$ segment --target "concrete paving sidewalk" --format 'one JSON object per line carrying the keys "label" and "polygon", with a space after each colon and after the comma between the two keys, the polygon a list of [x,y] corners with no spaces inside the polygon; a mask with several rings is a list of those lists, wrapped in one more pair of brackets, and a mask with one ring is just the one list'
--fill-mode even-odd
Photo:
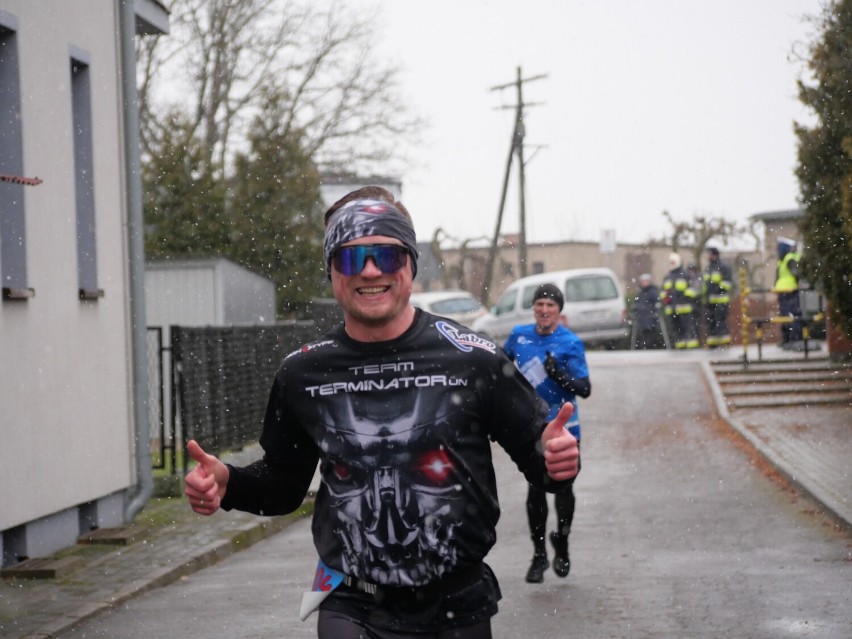
{"label": "concrete paving sidewalk", "polygon": [[[287,517],[263,518],[236,512],[205,518],[194,514],[183,499],[152,499],[131,527],[127,546],[77,545],[56,555],[80,559],[76,568],[53,579],[5,579],[0,586],[0,637],[53,638],[81,622],[148,590],[171,583],[263,539],[310,512],[310,502],[302,512]],[[589,352],[590,369],[609,358],[626,364],[641,359],[659,366],[690,361],[702,369],[720,415],[764,457],[800,489],[814,499],[843,526],[852,530],[852,512],[849,501],[852,488],[848,459],[852,459],[852,407],[844,405],[794,409],[729,410],[709,363],[721,357],[734,359],[742,356],[742,350],[734,348],[723,352],[682,352],[660,351],[632,352]],[[763,347],[763,357],[799,356],[771,347]],[[245,451],[235,463],[242,463],[258,453],[256,447]]]}
{"label": "concrete paving sidewalk", "polygon": [[[719,414],[783,475],[801,491],[817,501],[827,513],[846,529],[852,529],[852,419],[852,404],[814,405],[785,405],[779,401],[778,408],[730,409],[708,360],[701,363]],[[802,354],[785,351],[774,345],[763,346],[763,359],[768,360],[804,360]],[[732,349],[724,354],[726,358],[742,360],[743,349]],[[827,355],[824,350],[809,354],[808,361],[825,360]],[[749,352],[750,361],[757,361],[757,351],[753,348]]]}
{"label": "concrete paving sidewalk", "polygon": [[[205,517],[195,514],[183,498],[152,498],[123,536],[127,544],[78,544],[55,554],[54,558],[68,560],[72,568],[52,579],[4,579],[0,585],[0,637],[35,639],[55,637],[83,620],[120,605],[124,602],[151,589],[167,585],[252,545],[311,512],[313,502],[307,501],[301,510],[288,516],[266,518],[236,511]],[[241,465],[249,462],[261,453],[256,445],[237,454],[224,457],[225,461]]]}

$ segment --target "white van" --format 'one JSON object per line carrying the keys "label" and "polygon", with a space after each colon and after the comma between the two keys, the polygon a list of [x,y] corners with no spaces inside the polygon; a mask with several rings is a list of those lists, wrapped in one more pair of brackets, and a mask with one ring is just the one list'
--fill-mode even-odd
{"label": "white van", "polygon": [[562,313],[566,325],[589,346],[602,345],[608,348],[615,348],[625,343],[629,336],[625,299],[615,274],[608,268],[590,268],[548,272],[521,278],[510,285],[489,312],[474,322],[472,327],[475,331],[484,333],[502,345],[515,325],[533,323],[533,295],[536,288],[543,283],[555,284],[564,294],[565,303]]}

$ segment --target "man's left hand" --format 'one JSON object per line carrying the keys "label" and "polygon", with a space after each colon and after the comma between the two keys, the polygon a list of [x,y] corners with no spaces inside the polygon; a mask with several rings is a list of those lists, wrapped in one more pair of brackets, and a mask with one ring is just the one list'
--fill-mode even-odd
{"label": "man's left hand", "polygon": [[561,372],[559,369],[557,360],[553,354],[547,351],[546,356],[544,363],[544,367],[547,374],[552,378],[557,378]]}
{"label": "man's left hand", "polygon": [[560,481],[570,479],[576,476],[578,471],[579,451],[576,438],[564,427],[573,415],[574,408],[571,402],[566,402],[552,421],[548,423],[543,432],[541,438],[545,461],[545,466],[549,475],[553,480]]}

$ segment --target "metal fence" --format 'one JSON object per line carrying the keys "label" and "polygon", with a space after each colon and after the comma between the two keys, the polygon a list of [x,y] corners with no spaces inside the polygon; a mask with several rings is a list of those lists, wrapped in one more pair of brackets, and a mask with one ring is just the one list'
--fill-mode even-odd
{"label": "metal fence", "polygon": [[153,468],[164,468],[166,461],[166,450],[173,449],[174,440],[171,434],[167,432],[165,427],[166,423],[165,401],[166,393],[166,371],[164,359],[167,350],[163,345],[163,327],[148,327],[147,334],[148,411],[152,462]]}
{"label": "metal fence", "polygon": [[314,322],[294,322],[282,325],[242,327],[170,327],[172,374],[174,392],[172,404],[172,435],[175,442],[195,439],[207,451],[214,454],[240,448],[256,439],[259,434],[273,377],[285,355],[318,336],[318,328]]}

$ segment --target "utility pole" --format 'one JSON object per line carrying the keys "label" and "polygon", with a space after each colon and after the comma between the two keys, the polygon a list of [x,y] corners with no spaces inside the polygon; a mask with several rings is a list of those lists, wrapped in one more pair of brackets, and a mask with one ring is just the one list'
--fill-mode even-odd
{"label": "utility pole", "polygon": [[491,87],[491,91],[503,90],[514,86],[516,90],[515,121],[502,189],[495,230],[489,253],[481,297],[487,302],[488,300],[493,269],[495,264],[506,197],[513,158],[517,156],[519,167],[519,203],[520,207],[519,258],[522,277],[527,275],[526,228],[524,154],[524,139],[525,135],[524,114],[524,107],[535,106],[539,103],[524,103],[522,89],[524,83],[546,78],[546,74],[539,75],[527,78],[522,77],[521,67],[517,67],[517,77],[515,82]]}

